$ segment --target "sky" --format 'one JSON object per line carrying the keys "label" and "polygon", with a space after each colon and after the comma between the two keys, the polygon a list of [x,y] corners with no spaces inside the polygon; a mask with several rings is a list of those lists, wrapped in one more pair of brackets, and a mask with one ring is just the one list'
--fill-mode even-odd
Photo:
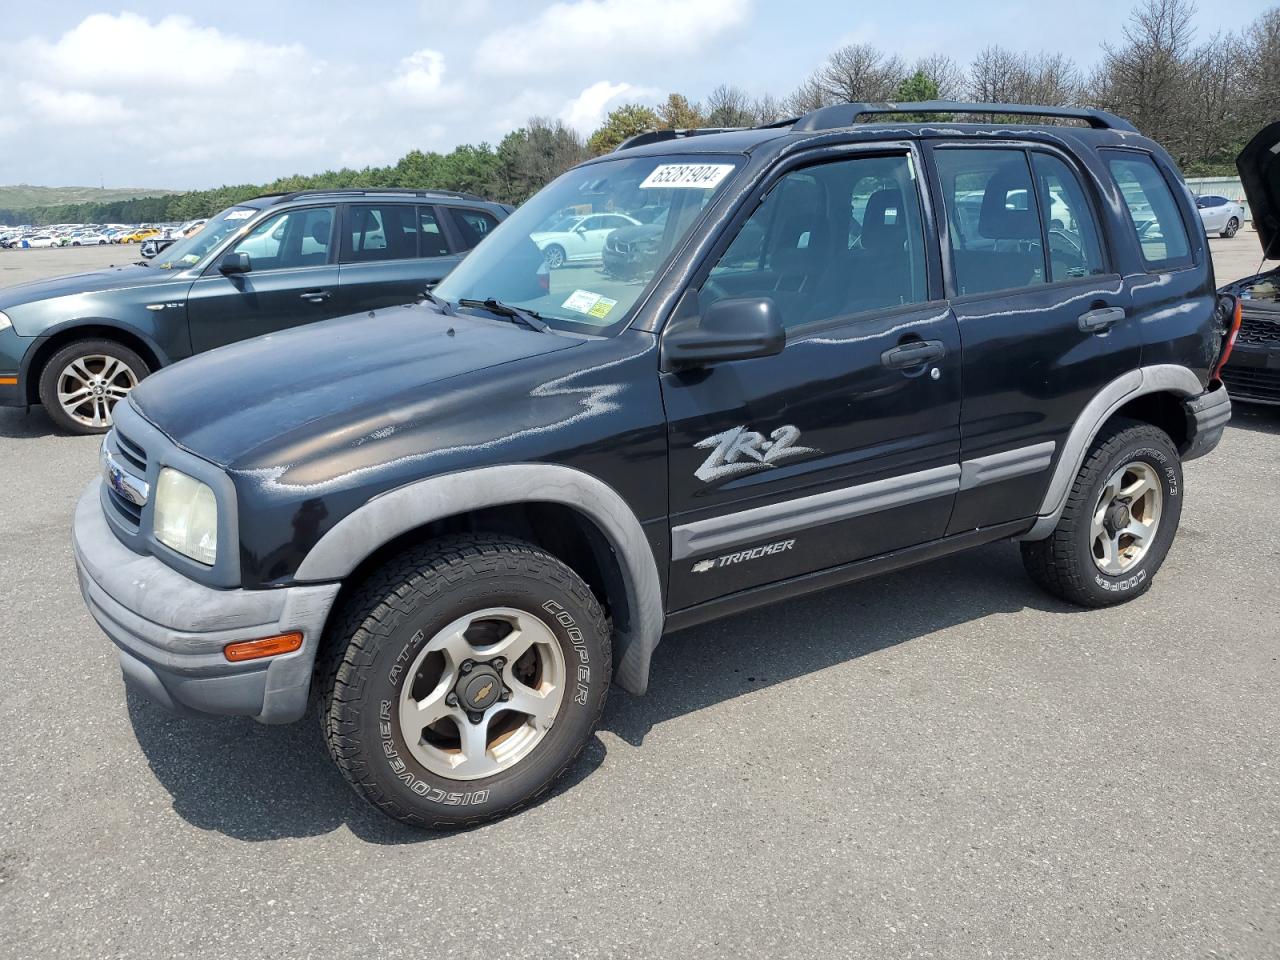
{"label": "sky", "polygon": [[[560,118],[588,134],[610,109],[626,101],[655,102],[674,90],[699,100],[719,83],[734,83],[752,94],[787,95],[833,49],[848,42],[872,42],[909,60],[942,51],[964,63],[987,44],[1067,54],[1087,69],[1098,59],[1100,41],[1117,37],[1130,8],[1127,0],[1076,0],[1056,4],[923,0],[908,5],[827,0],[373,0],[358,4],[318,0],[260,0],[256,4],[170,2],[111,7],[81,0],[0,0],[0,184],[135,186],[184,189],[269,180],[290,174],[392,163],[411,149],[445,151],[460,143],[496,142],[532,115]],[[1264,0],[1217,0],[1196,15],[1201,36],[1244,25],[1264,10]]]}

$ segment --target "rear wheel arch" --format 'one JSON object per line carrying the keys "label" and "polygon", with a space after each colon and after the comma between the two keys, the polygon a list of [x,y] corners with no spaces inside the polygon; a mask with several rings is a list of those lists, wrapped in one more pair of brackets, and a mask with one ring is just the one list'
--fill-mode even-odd
{"label": "rear wheel arch", "polygon": [[496,534],[518,537],[547,551],[582,576],[609,614],[613,626],[615,677],[623,688],[640,695],[647,687],[649,659],[663,628],[663,600],[657,564],[638,520],[616,491],[599,480],[572,468],[548,464],[516,464],[448,474],[412,483],[371,500],[327,532],[305,558],[296,575],[298,582],[342,580],[343,586],[334,610],[341,609],[341,600],[392,558],[427,541],[459,533]]}

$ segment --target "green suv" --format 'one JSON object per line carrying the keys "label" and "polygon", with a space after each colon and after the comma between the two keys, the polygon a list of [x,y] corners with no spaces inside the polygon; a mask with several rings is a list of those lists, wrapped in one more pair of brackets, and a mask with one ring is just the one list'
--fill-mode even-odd
{"label": "green suv", "polygon": [[437,283],[511,211],[510,207],[464,193],[383,189],[297,192],[262,196],[223,210],[198,233],[173,244],[151,261],[0,289],[0,405],[25,406],[41,402],[57,425],[76,433],[104,433],[112,424],[112,408],[150,372],[198,352],[310,322],[413,301]]}

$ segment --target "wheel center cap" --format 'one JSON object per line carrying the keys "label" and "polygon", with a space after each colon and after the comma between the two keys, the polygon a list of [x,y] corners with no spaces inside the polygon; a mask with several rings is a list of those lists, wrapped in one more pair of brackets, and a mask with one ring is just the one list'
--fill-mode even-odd
{"label": "wheel center cap", "polygon": [[1106,514],[1105,524],[1111,534],[1128,526],[1130,519],[1130,511],[1126,503],[1116,502],[1111,505]]}
{"label": "wheel center cap", "polygon": [[464,707],[472,711],[482,711],[497,702],[503,689],[501,679],[495,670],[487,666],[480,666],[459,681],[455,690]]}

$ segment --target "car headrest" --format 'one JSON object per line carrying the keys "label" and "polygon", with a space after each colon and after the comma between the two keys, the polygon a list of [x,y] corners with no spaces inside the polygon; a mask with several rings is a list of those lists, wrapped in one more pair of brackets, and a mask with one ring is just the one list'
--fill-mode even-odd
{"label": "car headrest", "polygon": [[317,243],[322,246],[326,246],[329,241],[331,229],[331,217],[318,217],[313,219],[311,226],[311,238]]}
{"label": "car headrest", "polygon": [[983,197],[979,221],[979,233],[984,237],[993,239],[1040,240],[1040,230],[1035,208],[1033,204],[1034,189],[1024,167],[1011,166],[998,170],[988,181]]}
{"label": "car headrest", "polygon": [[869,250],[885,250],[903,247],[906,228],[902,191],[895,188],[884,188],[873,193],[867,202],[863,219],[861,240],[863,248]]}

